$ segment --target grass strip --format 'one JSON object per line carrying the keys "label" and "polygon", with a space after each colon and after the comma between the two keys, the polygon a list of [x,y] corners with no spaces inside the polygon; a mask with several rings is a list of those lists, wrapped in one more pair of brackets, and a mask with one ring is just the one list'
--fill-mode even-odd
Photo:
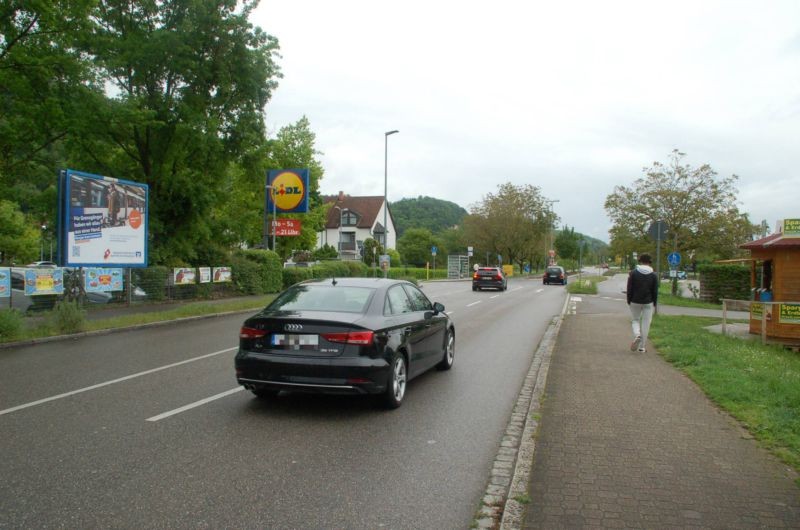
{"label": "grass strip", "polygon": [[694,298],[689,298],[671,294],[671,283],[667,283],[661,282],[659,286],[658,303],[661,304],[674,306],[707,309],[721,310],[722,308],[721,304],[712,304],[707,302],[703,302]]}
{"label": "grass strip", "polygon": [[570,278],[567,288],[568,292],[572,294],[597,294],[598,292],[597,283],[607,280],[607,278],[603,276],[580,275],[580,281],[573,273]]}
{"label": "grass strip", "polygon": [[800,355],[777,345],[763,345],[758,341],[724,336],[710,332],[703,328],[721,322],[717,318],[657,315],[653,323],[650,337],[663,357],[690,377],[710,399],[742,423],[760,443],[789,465],[800,472]]}

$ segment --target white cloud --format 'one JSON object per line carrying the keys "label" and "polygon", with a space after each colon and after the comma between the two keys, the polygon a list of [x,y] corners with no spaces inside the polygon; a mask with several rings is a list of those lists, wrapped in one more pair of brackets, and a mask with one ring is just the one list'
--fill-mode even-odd
{"label": "white cloud", "polygon": [[384,131],[399,129],[400,134],[389,137],[389,200],[428,194],[467,207],[504,182],[538,184],[547,197],[560,200],[554,207],[564,223],[592,236],[606,239],[609,226],[602,204],[615,185],[630,185],[653,160],[664,161],[674,147],[687,153],[690,165],[710,164],[722,176],[739,175],[741,209],[756,221],[800,216],[800,151],[797,147],[800,117],[800,4],[792,0],[781,2],[587,2],[555,3],[512,1],[492,5],[470,1],[410,1],[390,4],[355,0],[325,1],[264,0],[252,21],[280,40],[284,76],[266,112],[271,131],[308,115],[326,168],[323,193],[384,194]]}

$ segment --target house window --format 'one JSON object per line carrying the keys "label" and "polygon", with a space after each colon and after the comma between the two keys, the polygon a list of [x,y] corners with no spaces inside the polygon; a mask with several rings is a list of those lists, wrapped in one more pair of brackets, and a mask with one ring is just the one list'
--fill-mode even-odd
{"label": "house window", "polygon": [[358,215],[351,211],[348,210],[343,212],[342,217],[342,226],[356,226],[359,218]]}
{"label": "house window", "polygon": [[341,232],[340,251],[356,251],[355,237],[355,233],[351,232]]}

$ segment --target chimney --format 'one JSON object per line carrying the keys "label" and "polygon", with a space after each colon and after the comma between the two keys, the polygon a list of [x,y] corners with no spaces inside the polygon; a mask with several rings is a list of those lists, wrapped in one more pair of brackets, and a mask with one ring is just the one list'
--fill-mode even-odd
{"label": "chimney", "polygon": [[342,202],[343,201],[345,196],[343,191],[339,191],[338,200],[338,202]]}

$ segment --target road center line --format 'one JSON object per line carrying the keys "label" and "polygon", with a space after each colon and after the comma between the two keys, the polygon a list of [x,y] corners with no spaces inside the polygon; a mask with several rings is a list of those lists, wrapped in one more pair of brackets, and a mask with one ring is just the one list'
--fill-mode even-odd
{"label": "road center line", "polygon": [[542,292],[545,290],[543,289],[539,289],[534,292],[538,293]]}
{"label": "road center line", "polygon": [[125,381],[171,368],[211,357],[237,349],[237,347],[232,347],[226,349],[185,360],[167,365],[144,371],[101,383],[42,399],[6,409],[0,411],[0,416],[6,414],[31,407],[48,402],[60,399]]}
{"label": "road center line", "polygon": [[470,307],[478,304],[482,302],[483,301],[478,301],[471,303],[466,306],[466,307]]}
{"label": "road center line", "polygon": [[147,419],[146,421],[155,422],[200,406],[210,402],[244,390],[244,388],[240,386],[235,388],[195,402]]}
{"label": "road center line", "polygon": [[493,295],[495,296],[491,296],[490,299],[493,299],[498,297],[499,296],[501,295]]}

